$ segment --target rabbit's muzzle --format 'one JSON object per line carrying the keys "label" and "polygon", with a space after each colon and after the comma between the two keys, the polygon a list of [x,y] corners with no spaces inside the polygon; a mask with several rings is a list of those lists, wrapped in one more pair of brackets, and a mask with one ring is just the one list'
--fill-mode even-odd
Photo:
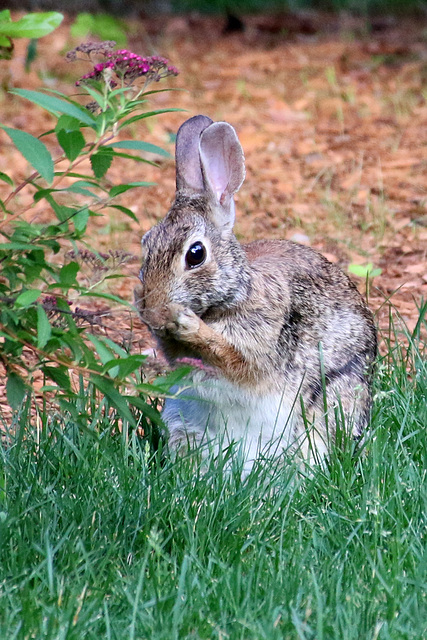
{"label": "rabbit's muzzle", "polygon": [[159,338],[164,339],[187,343],[191,343],[198,334],[200,329],[200,320],[194,312],[180,304],[170,303],[161,306],[140,311],[140,315],[143,322],[147,325],[151,332]]}
{"label": "rabbit's muzzle", "polygon": [[165,329],[169,321],[169,313],[168,308],[165,304],[165,306],[156,308],[146,309],[139,313],[142,320],[149,328],[152,332],[157,333],[162,333]]}
{"label": "rabbit's muzzle", "polygon": [[148,325],[150,329],[154,330],[162,328],[166,322],[167,312],[170,301],[170,297],[167,288],[158,283],[157,286],[147,286],[147,282],[145,281],[136,287],[134,292],[135,304],[139,312],[141,319]]}
{"label": "rabbit's muzzle", "polygon": [[135,290],[135,303],[141,319],[148,327],[154,333],[160,332],[164,328],[168,321],[169,317],[168,308],[168,304],[162,304],[158,306],[148,306],[146,297],[143,293],[142,287],[137,287]]}

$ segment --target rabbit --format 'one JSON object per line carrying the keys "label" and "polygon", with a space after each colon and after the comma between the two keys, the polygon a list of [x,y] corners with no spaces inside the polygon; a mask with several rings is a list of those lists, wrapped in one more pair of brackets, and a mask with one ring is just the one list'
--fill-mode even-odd
{"label": "rabbit", "polygon": [[184,122],[176,135],[176,196],[167,216],[142,237],[143,261],[135,301],[141,317],[157,340],[169,363],[191,362],[195,365],[188,377],[181,381],[165,401],[162,417],[169,433],[169,444],[172,450],[182,451],[205,442],[244,443],[245,471],[249,472],[257,456],[274,442],[276,451],[298,450],[304,458],[324,459],[334,441],[339,423],[343,422],[351,437],[360,438],[368,426],[371,408],[373,364],[377,350],[377,336],[372,314],[355,286],[339,268],[313,249],[285,240],[259,240],[241,245],[233,233],[235,214],[234,196],[245,179],[244,154],[234,128],[226,122],[214,122],[206,116],[198,115]]}

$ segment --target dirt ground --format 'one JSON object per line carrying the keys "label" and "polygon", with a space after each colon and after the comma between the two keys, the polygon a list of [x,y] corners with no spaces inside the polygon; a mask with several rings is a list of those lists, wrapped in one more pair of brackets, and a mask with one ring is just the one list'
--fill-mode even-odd
{"label": "dirt ground", "polygon": [[[236,128],[246,155],[247,177],[237,197],[237,236],[242,242],[260,238],[289,238],[311,245],[347,271],[349,264],[372,264],[383,271],[370,283],[369,302],[383,328],[387,326],[390,304],[412,330],[418,318],[418,308],[427,293],[427,22],[380,19],[368,30],[362,20],[314,15],[302,18],[248,17],[243,31],[224,33],[224,20],[193,16],[155,19],[132,23],[129,48],[139,54],[164,54],[180,71],[179,77],[166,79],[159,88],[172,87],[180,91],[160,93],[152,98],[148,108],[181,108],[186,111],[163,115],[132,127],[123,137],[133,137],[157,144],[173,152],[173,137],[179,125],[189,117],[202,112],[215,120],[226,120]],[[166,213],[174,192],[174,160],[159,159],[158,168],[116,159],[106,177],[111,185],[138,180],[155,181],[158,186],[130,191],[117,200],[137,214],[139,225],[108,208],[103,218],[92,220],[88,236],[98,250],[124,250],[132,254],[123,279],[110,281],[115,292],[130,301],[137,280],[140,236]],[[69,37],[69,18],[59,29],[39,42],[39,55],[28,74],[24,70],[25,43],[17,42],[14,61],[0,63],[3,86],[37,89],[45,85],[72,95],[74,81],[89,70],[83,63],[66,63],[63,54],[78,43]],[[38,135],[54,124],[48,113],[18,98],[0,93],[2,123]],[[137,351],[147,347],[147,335],[138,319],[114,310],[102,320],[110,335],[131,341]],[[5,134],[0,131],[0,162],[18,181],[29,175],[28,168]],[[38,220],[50,217],[48,211],[35,210],[30,214]],[[365,291],[365,279],[353,276],[361,291]],[[52,147],[55,156],[61,151]]]}

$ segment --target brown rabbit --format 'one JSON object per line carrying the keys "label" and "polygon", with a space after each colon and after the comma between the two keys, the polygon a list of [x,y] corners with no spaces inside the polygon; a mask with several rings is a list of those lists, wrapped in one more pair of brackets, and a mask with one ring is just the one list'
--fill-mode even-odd
{"label": "brown rabbit", "polygon": [[247,457],[247,471],[261,449],[274,441],[282,449],[299,446],[305,455],[310,451],[324,456],[335,436],[338,415],[342,417],[347,431],[358,438],[368,425],[371,403],[371,375],[378,341],[372,315],[354,285],[342,271],[314,250],[288,241],[259,240],[242,246],[232,232],[235,216],[233,195],[240,188],[245,176],[244,155],[233,126],[225,122],[214,122],[202,115],[187,120],[178,131],[176,145],[176,196],[167,217],[142,238],[143,261],[136,301],[142,318],[156,337],[163,352],[172,364],[186,357],[200,364],[165,403],[163,417],[168,429],[170,446],[177,448],[204,441],[242,441]]}

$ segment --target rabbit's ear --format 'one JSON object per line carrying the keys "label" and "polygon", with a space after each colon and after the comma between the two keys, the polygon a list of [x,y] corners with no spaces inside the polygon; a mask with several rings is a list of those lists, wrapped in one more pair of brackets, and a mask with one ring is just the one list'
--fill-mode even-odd
{"label": "rabbit's ear", "polygon": [[199,142],[202,131],[212,124],[212,120],[206,116],[198,115],[189,119],[182,124],[178,131],[176,141],[176,187],[177,191],[183,191],[191,194],[198,193],[203,193],[205,190],[199,154]]}
{"label": "rabbit's ear", "polygon": [[212,193],[220,206],[217,210],[218,220],[214,221],[221,226],[230,228],[233,226],[235,213],[233,196],[238,190],[243,182],[245,175],[245,167],[243,151],[234,128],[226,122],[218,122],[212,124],[202,131],[200,139],[200,154],[205,190]]}

